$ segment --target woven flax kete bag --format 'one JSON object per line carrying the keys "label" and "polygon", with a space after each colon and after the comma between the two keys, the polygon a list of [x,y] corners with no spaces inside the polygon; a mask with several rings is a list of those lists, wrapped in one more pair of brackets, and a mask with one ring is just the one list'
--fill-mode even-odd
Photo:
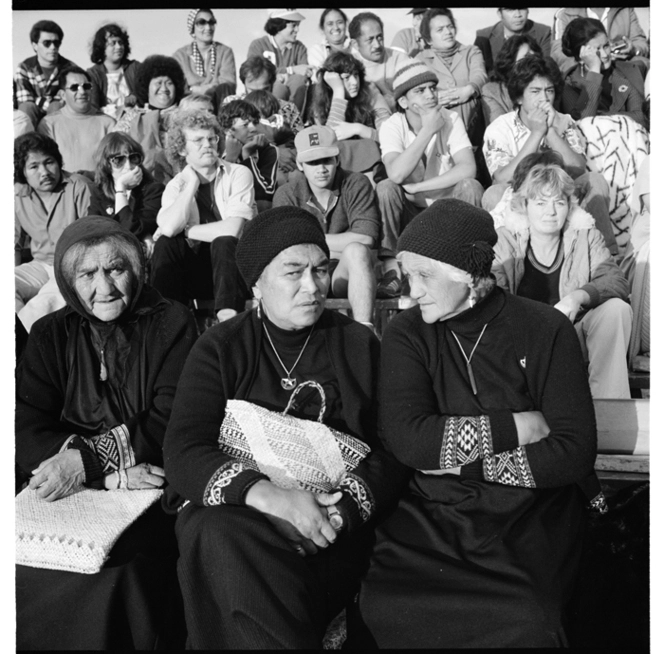
{"label": "woven flax kete bag", "polygon": [[[282,413],[274,412],[244,400],[228,400],[219,438],[219,446],[222,451],[252,468],[268,476],[275,485],[288,489],[298,488],[315,492],[329,492],[337,488],[348,472],[353,470],[371,451],[369,446],[357,438],[330,428],[321,422],[326,407],[324,389],[315,381],[305,381],[294,389],[287,406]],[[297,418],[288,414],[297,393],[306,386],[314,387],[321,394],[321,407],[317,421]]]}

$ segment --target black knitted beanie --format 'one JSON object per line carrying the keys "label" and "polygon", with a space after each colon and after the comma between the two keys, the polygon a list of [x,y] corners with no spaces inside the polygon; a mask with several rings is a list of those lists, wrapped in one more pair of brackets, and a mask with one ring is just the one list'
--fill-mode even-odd
{"label": "black knitted beanie", "polygon": [[407,251],[446,263],[469,273],[475,278],[485,277],[489,275],[494,257],[493,245],[498,241],[492,217],[487,211],[457,199],[442,199],[435,202],[415,218],[404,230],[398,240],[398,251]]}
{"label": "black knitted beanie", "polygon": [[317,245],[329,258],[330,254],[323,230],[316,217],[307,211],[293,206],[281,206],[264,211],[246,224],[236,249],[236,261],[238,268],[249,288],[253,287],[267,265],[282,251],[294,245],[308,243]]}

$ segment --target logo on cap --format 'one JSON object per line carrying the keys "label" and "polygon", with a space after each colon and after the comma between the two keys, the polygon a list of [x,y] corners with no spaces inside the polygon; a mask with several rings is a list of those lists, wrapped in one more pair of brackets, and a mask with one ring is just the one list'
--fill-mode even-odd
{"label": "logo on cap", "polygon": [[313,132],[309,134],[309,143],[310,147],[316,146],[320,146],[320,142],[319,133],[317,132]]}

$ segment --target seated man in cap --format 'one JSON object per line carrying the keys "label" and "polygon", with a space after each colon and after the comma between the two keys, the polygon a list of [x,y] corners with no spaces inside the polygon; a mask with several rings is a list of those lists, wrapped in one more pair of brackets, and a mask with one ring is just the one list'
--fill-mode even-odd
{"label": "seated man in cap", "polygon": [[425,48],[425,44],[421,35],[420,26],[424,14],[428,8],[413,8],[407,13],[412,15],[412,27],[404,28],[398,31],[393,40],[391,46],[392,50],[398,50],[409,56],[414,58]]}
{"label": "seated man in cap", "polygon": [[59,76],[59,95],[65,104],[61,109],[44,117],[39,124],[38,131],[54,139],[60,148],[67,168],[73,171],[93,171],[97,168],[94,154],[100,142],[116,123],[115,119],[93,106],[91,100],[92,83],[89,73],[80,68],[73,66],[62,71]]}
{"label": "seated man in cap", "polygon": [[218,121],[205,110],[180,111],[174,119],[168,133],[168,156],[171,163],[181,171],[166,186],[162,199],[162,206],[157,216],[158,229],[154,236],[155,247],[152,259],[151,284],[165,297],[187,304],[190,299],[214,297],[214,310],[219,320],[226,320],[243,309],[248,293],[240,277],[235,261],[235,247],[246,220],[251,220],[256,213],[253,176],[246,167],[226,162],[219,157],[218,147],[221,131]]}
{"label": "seated man in cap", "polygon": [[297,39],[299,23],[306,18],[295,9],[268,9],[268,19],[264,27],[267,36],[256,39],[249,45],[247,58],[254,56],[261,56],[272,62],[277,67],[278,81],[273,88],[273,92],[279,99],[292,100],[301,111],[305,96],[305,86],[307,79],[311,76],[312,70],[308,63],[307,47]]}
{"label": "seated man in cap", "polygon": [[378,241],[380,230],[380,216],[375,194],[368,178],[360,173],[347,172],[339,167],[339,151],[334,130],[325,126],[314,126],[299,132],[295,139],[297,151],[297,165],[301,173],[293,173],[288,184],[279,188],[274,197],[274,206],[292,205],[302,208],[316,216],[326,235],[326,241],[330,251],[331,290],[335,297],[348,297],[355,320],[372,327],[375,281],[371,250]]}
{"label": "seated man in cap", "polygon": [[436,199],[452,197],[480,206],[483,188],[475,178],[476,166],[471,145],[461,119],[457,113],[440,106],[436,89],[438,77],[420,61],[412,61],[397,71],[394,80],[394,94],[397,104],[397,112],[384,122],[379,133],[380,144],[388,178],[379,183],[376,190],[383,223],[383,236],[380,255],[383,261],[383,277],[379,284],[377,297],[393,297],[400,294],[401,288],[399,267],[395,259],[396,242],[400,233],[411,220]]}

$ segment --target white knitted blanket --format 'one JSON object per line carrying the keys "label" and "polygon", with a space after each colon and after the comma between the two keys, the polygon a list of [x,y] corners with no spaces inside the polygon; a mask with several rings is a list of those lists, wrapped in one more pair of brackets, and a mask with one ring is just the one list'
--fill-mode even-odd
{"label": "white knitted blanket", "polygon": [[53,569],[94,575],[101,570],[113,546],[124,530],[160,498],[163,493],[161,489],[128,491],[124,490],[102,491],[86,489],[75,494],[53,502],[47,502],[38,497],[34,490],[26,488],[15,498],[16,530],[16,563],[32,567]]}

